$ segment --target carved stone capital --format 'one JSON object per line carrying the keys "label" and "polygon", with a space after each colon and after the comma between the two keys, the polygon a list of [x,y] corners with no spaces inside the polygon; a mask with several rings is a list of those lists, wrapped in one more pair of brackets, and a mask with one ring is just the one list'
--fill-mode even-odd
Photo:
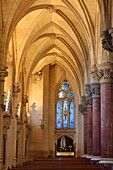
{"label": "carved stone capital", "polygon": [[25,106],[27,102],[28,104],[28,96],[26,95],[25,94],[22,98],[22,102]]}
{"label": "carved stone capital", "polygon": [[8,77],[8,71],[5,71],[9,68],[6,66],[1,65],[0,68],[0,82],[4,82],[6,80],[4,80],[7,75]]}
{"label": "carved stone capital", "polygon": [[87,108],[90,107],[92,107],[92,97],[90,96],[86,96],[86,102]]}
{"label": "carved stone capital", "polygon": [[101,32],[102,44],[102,48],[103,46],[104,50],[107,50],[109,52],[113,52],[113,47],[112,34],[112,29],[108,30],[106,30]]}
{"label": "carved stone capital", "polygon": [[98,83],[94,83],[96,84],[92,83],[91,86],[92,99],[93,98],[99,98],[100,96],[100,84]]}
{"label": "carved stone capital", "polygon": [[19,85],[16,83],[13,85],[13,96],[18,97],[18,94],[20,91]]}
{"label": "carved stone capital", "polygon": [[91,88],[89,84],[86,84],[85,87],[86,94],[89,96],[91,96]]}
{"label": "carved stone capital", "polygon": [[104,63],[97,65],[98,69],[98,74],[100,81],[100,83],[113,83],[113,63]]}
{"label": "carved stone capital", "polygon": [[95,65],[91,67],[91,83],[95,83],[99,82],[100,78],[98,74],[98,70],[96,66]]}
{"label": "carved stone capital", "polygon": [[37,81],[41,80],[42,78],[42,72],[40,70],[38,73],[37,71],[34,75],[34,80]]}
{"label": "carved stone capital", "polygon": [[79,112],[83,114],[83,115],[87,114],[87,110],[86,105],[82,104],[79,104],[78,108]]}
{"label": "carved stone capital", "polygon": [[85,96],[81,96],[81,104],[85,105],[86,103],[86,97]]}

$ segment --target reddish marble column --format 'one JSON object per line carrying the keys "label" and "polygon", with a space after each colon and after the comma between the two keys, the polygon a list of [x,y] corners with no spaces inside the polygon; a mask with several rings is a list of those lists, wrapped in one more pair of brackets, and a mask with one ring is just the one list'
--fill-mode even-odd
{"label": "reddish marble column", "polygon": [[93,107],[92,113],[93,111],[93,156],[101,156],[101,121],[100,106],[100,84],[96,83],[92,84],[91,84],[92,100],[92,107],[93,105],[92,109]]}
{"label": "reddish marble column", "polygon": [[84,154],[87,155],[87,114],[85,112],[84,117]]}
{"label": "reddish marble column", "polygon": [[88,84],[84,87],[86,87],[86,94],[89,96],[86,96],[86,100],[87,110],[87,154],[89,155],[93,155],[93,130],[92,125],[93,127],[92,118],[93,120],[92,109],[92,101],[91,92],[91,88],[89,84]]}
{"label": "reddish marble column", "polygon": [[88,105],[87,108],[87,154],[89,155],[93,155],[93,134],[92,121],[92,106]]}
{"label": "reddish marble column", "polygon": [[105,160],[113,160],[113,64],[111,63],[105,63],[98,65],[98,74],[100,78],[101,88],[101,157],[104,158],[108,158]]}
{"label": "reddish marble column", "polygon": [[113,158],[113,84],[109,83],[105,84],[106,83],[102,83],[101,86],[101,157],[104,158]]}

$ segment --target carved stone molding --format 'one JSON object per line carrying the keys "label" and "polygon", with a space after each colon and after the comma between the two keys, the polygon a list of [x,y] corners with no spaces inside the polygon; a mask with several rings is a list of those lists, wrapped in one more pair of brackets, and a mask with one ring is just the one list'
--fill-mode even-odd
{"label": "carved stone molding", "polygon": [[86,94],[89,96],[91,96],[91,88],[89,84],[86,84],[85,87]]}
{"label": "carved stone molding", "polygon": [[84,104],[85,106],[86,102],[86,97],[85,96],[81,96],[81,104]]}
{"label": "carved stone molding", "polygon": [[0,68],[0,82],[4,82],[6,80],[4,80],[7,75],[8,77],[8,71],[5,71],[9,68],[6,66],[1,65]]}
{"label": "carved stone molding", "polygon": [[113,31],[113,27],[112,29],[103,31],[101,32],[102,42],[102,47],[109,52],[113,52],[113,39],[112,35]]}
{"label": "carved stone molding", "polygon": [[90,96],[86,96],[86,102],[87,108],[90,107],[92,107],[92,97]]}
{"label": "carved stone molding", "polygon": [[28,96],[26,95],[25,94],[22,98],[22,102],[26,107],[26,103],[28,103]]}
{"label": "carved stone molding", "polygon": [[19,85],[16,83],[13,85],[13,96],[18,97],[18,94],[20,91]]}
{"label": "carved stone molding", "polygon": [[34,75],[34,80],[37,81],[41,80],[42,78],[42,72],[40,70],[38,73],[37,71]]}
{"label": "carved stone molding", "polygon": [[47,10],[48,12],[52,13],[56,12],[56,10],[54,6],[52,5],[48,5]]}
{"label": "carved stone molding", "polygon": [[83,114],[83,115],[87,114],[87,110],[86,105],[80,104],[79,103],[78,108],[79,112]]}
{"label": "carved stone molding", "polygon": [[95,83],[99,82],[100,78],[98,74],[98,70],[96,66],[97,65],[95,65],[91,67],[91,83]]}
{"label": "carved stone molding", "polygon": [[104,63],[97,65],[98,69],[98,74],[100,81],[100,83],[107,83],[112,82],[113,84],[113,63]]}
{"label": "carved stone molding", "polygon": [[91,86],[92,99],[93,98],[99,98],[100,96],[100,84],[98,83],[94,83],[96,84],[92,83]]}

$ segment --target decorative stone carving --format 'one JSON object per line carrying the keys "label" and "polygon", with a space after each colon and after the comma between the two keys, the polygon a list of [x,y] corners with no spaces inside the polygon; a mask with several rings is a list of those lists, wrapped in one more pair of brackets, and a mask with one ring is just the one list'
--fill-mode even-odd
{"label": "decorative stone carving", "polygon": [[51,34],[50,38],[53,39],[57,39],[57,34],[53,33],[54,34]]}
{"label": "decorative stone carving", "polygon": [[79,112],[83,114],[83,115],[87,113],[87,110],[86,105],[80,104],[79,104],[78,108]]}
{"label": "decorative stone carving", "polygon": [[26,107],[26,103],[28,103],[28,96],[26,95],[25,94],[22,98],[22,102]]}
{"label": "decorative stone carving", "polygon": [[86,96],[86,103],[87,107],[92,107],[92,100],[91,96]]}
{"label": "decorative stone carving", "polygon": [[51,13],[56,12],[56,10],[54,6],[52,5],[51,5],[47,7],[47,11]]}
{"label": "decorative stone carving", "polygon": [[98,74],[98,69],[93,70],[91,71],[91,75],[92,79],[93,79],[98,82],[100,79],[100,78]]}
{"label": "decorative stone carving", "polygon": [[92,98],[96,98],[100,97],[100,84],[98,83],[94,83],[96,84],[91,84],[91,88]]}
{"label": "decorative stone carving", "polygon": [[37,81],[41,80],[42,76],[42,72],[40,71],[38,72],[36,72],[34,76],[35,81]]}
{"label": "decorative stone carving", "polygon": [[113,43],[112,39],[113,27],[112,29],[103,31],[102,33],[101,31],[102,43],[102,47],[106,50],[110,52],[113,52]]}
{"label": "decorative stone carving", "polygon": [[81,103],[85,105],[86,103],[86,97],[85,96],[81,96]]}
{"label": "decorative stone carving", "polygon": [[107,82],[113,82],[113,63],[101,63],[103,64],[99,64],[98,67],[98,75],[101,83],[104,82],[104,83]]}
{"label": "decorative stone carving", "polygon": [[18,97],[18,94],[20,91],[19,85],[16,83],[13,85],[13,96]]}
{"label": "decorative stone carving", "polygon": [[4,79],[7,75],[8,77],[8,71],[5,71],[9,68],[6,66],[1,65],[0,68],[0,82],[4,82]]}
{"label": "decorative stone carving", "polygon": [[3,128],[6,128],[6,130],[10,128],[11,122],[11,115],[4,112],[3,119]]}
{"label": "decorative stone carving", "polygon": [[85,86],[86,94],[89,96],[91,96],[91,89],[89,84],[86,84]]}

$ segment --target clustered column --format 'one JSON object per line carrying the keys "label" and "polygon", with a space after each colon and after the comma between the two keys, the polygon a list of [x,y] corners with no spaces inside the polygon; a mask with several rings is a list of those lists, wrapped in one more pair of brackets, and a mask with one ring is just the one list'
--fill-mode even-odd
{"label": "clustered column", "polygon": [[[89,156],[93,155],[94,158],[101,157],[98,159],[103,160],[109,160],[113,161],[113,63],[105,63],[97,65],[96,71],[91,71],[92,78],[96,80],[97,81],[98,79],[98,82],[86,85],[86,94],[87,94],[86,98],[87,112],[86,117],[84,115],[84,154],[91,155]],[[82,112],[84,111],[83,106],[81,103],[82,107],[81,107]],[[87,153],[85,149],[87,145]],[[86,118],[87,116],[87,124],[86,122]],[[85,141],[86,137],[88,139]]]}
{"label": "clustered column", "polygon": [[92,119],[93,123],[92,121],[93,125],[93,152],[94,160],[96,157],[96,160],[98,156],[99,158],[101,154],[101,122],[100,107],[100,84],[98,83],[92,83],[91,86],[92,100],[92,104],[93,108],[92,106],[93,120]]}
{"label": "clustered column", "polygon": [[91,89],[89,84],[88,84],[84,87],[86,87],[86,94],[87,94],[86,98],[87,112],[87,153],[89,158],[92,157],[93,153],[93,132],[92,121],[93,117],[92,110],[92,100],[91,93]]}

